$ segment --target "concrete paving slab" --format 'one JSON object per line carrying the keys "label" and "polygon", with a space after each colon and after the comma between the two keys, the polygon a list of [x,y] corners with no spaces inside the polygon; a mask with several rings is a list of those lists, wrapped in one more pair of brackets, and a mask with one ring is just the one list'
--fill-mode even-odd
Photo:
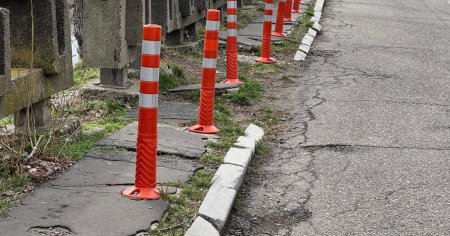
{"label": "concrete paving slab", "polygon": [[[157,167],[163,167],[189,172],[194,172],[199,169],[203,167],[202,165],[195,161],[191,160],[183,159],[175,156],[171,156],[159,155],[157,161]],[[110,161],[115,161],[135,163],[136,159],[136,152],[122,151],[98,150],[93,150],[89,151],[86,155],[88,157],[107,160]]]}
{"label": "concrete paving slab", "polygon": [[[179,87],[174,89],[169,90],[168,92],[174,93],[181,92],[186,92],[200,90],[200,84],[191,84],[193,85],[188,85]],[[236,85],[221,83],[217,83],[216,82],[215,87],[216,92],[221,91],[232,89],[239,87]]]}
{"label": "concrete paving slab", "polygon": [[[206,144],[203,140],[202,136],[193,133],[185,132],[173,128],[165,127],[158,127],[158,152],[161,153],[175,155],[190,158],[199,158],[206,150]],[[112,134],[108,137],[96,143],[101,146],[111,146],[122,147],[131,150],[136,150],[137,130],[137,121]]]}
{"label": "concrete paving slab", "polygon": [[145,230],[150,227],[151,222],[160,220],[168,208],[169,203],[161,200],[153,201],[136,201],[125,198],[120,195],[125,186],[81,187],[67,188],[63,188],[52,185],[52,181],[37,188],[31,195],[24,199],[22,205],[12,210],[10,217],[0,222],[1,236],[18,236],[37,235],[31,232],[27,232],[34,227],[46,227],[59,226],[68,229],[75,235],[93,236],[104,235],[114,236],[133,235],[139,231]]}
{"label": "concrete paving slab", "polygon": [[[86,186],[97,186],[101,187],[115,185],[133,185],[135,178],[135,163],[119,161],[112,161],[104,159],[87,157],[86,159],[80,161],[71,167],[71,169],[54,180],[49,183],[52,186],[59,187],[76,188]],[[193,173],[194,172],[176,169],[175,169],[159,165],[157,168],[157,183],[164,184],[172,182],[187,182]],[[114,155],[121,155],[121,152],[118,152]]]}
{"label": "concrete paving slab", "polygon": [[[166,101],[160,101],[158,105],[158,116],[159,120],[174,120],[187,121],[195,119],[198,117],[198,105],[186,102]],[[138,110],[134,109],[126,115],[126,118],[132,118],[137,119],[137,111]]]}

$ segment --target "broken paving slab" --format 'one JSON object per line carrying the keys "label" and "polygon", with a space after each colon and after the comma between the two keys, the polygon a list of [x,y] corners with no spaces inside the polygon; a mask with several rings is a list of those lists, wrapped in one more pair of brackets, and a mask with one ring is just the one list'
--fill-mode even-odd
{"label": "broken paving slab", "polygon": [[[187,85],[178,87],[170,90],[168,90],[168,92],[175,93],[180,92],[184,92],[195,91],[200,90],[201,86],[200,84],[190,84],[192,85]],[[229,84],[223,83],[217,83],[216,82],[215,87],[216,92],[222,92],[230,89],[234,89],[238,87],[238,85]]]}
{"label": "broken paving slab", "polygon": [[[74,165],[66,172],[54,180],[49,182],[49,185],[60,189],[84,187],[85,186],[96,187],[100,190],[106,189],[111,186],[122,185],[133,185],[135,178],[135,171],[136,167],[135,163],[127,161],[118,161],[86,156],[88,157],[78,162]],[[188,181],[196,169],[196,166],[189,166],[189,164],[184,166],[164,161],[164,158],[158,157],[160,161],[157,165],[157,182],[163,185],[169,183],[178,182],[182,183]],[[132,155],[126,152],[113,151],[106,154],[112,156],[116,159],[120,156]],[[171,167],[176,167],[176,169]]]}
{"label": "broken paving slab", "polygon": [[[166,156],[158,156],[157,161],[157,167],[163,167],[189,172],[194,172],[199,169],[203,168],[203,166],[197,162],[192,160],[181,159],[181,158],[174,156]],[[136,163],[136,153],[128,151],[114,151],[108,150],[92,149],[85,155],[86,157],[102,159],[110,161],[114,161]]]}
{"label": "broken paving slab", "polygon": [[[160,101],[158,105],[158,119],[163,120],[175,120],[188,121],[192,120],[197,119],[198,115],[198,105],[192,103],[184,102],[164,101]],[[138,110],[134,109],[125,116],[127,118],[132,118],[137,119],[137,111]]]}
{"label": "broken paving slab", "polygon": [[[204,142],[204,136],[178,130],[174,128],[166,127],[158,127],[158,153],[181,156],[189,158],[199,158],[206,150],[206,142]],[[102,146],[112,146],[125,148],[129,150],[136,150],[137,134],[137,122],[135,122],[126,126],[120,130],[112,134],[108,137],[98,142],[97,145]]]}
{"label": "broken paving slab", "polygon": [[168,209],[169,203],[161,200],[149,201],[138,201],[125,198],[120,195],[125,186],[109,186],[102,188],[89,186],[74,188],[59,188],[52,186],[51,181],[42,185],[38,188],[30,195],[24,199],[21,206],[14,208],[11,212],[9,217],[0,222],[1,236],[19,236],[35,235],[33,228],[48,228],[58,226],[70,231],[73,235],[94,236],[103,235],[114,236],[133,235],[149,228],[151,223],[160,220]]}
{"label": "broken paving slab", "polygon": [[[131,152],[104,150],[91,150],[84,159],[71,166],[68,171],[35,189],[32,194],[25,198],[21,206],[13,209],[9,217],[0,222],[1,234],[6,236],[27,235],[35,235],[41,233],[63,232],[67,235],[84,235],[88,236],[107,235],[115,236],[132,235],[149,228],[151,223],[160,220],[168,209],[169,203],[161,200],[153,201],[137,201],[122,197],[120,192],[128,186],[133,185],[135,172],[135,153]],[[192,175],[201,165],[191,160],[185,160],[175,157],[159,156],[157,166],[157,182],[161,184],[188,181]]]}

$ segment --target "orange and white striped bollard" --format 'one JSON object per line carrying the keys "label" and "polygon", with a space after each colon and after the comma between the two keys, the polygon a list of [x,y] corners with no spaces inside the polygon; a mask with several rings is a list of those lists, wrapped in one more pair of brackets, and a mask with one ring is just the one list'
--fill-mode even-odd
{"label": "orange and white striped bollard", "polygon": [[272,57],[271,56],[271,44],[272,38],[271,40],[272,22],[273,6],[274,0],[265,0],[264,20],[263,25],[262,43],[261,50],[261,56],[255,60],[259,62],[267,64],[275,63],[277,61]]}
{"label": "orange and white striped bollard", "polygon": [[227,61],[227,78],[225,83],[234,84],[239,84],[240,82],[238,79],[238,51],[237,38],[238,40],[237,31],[238,27],[237,20],[237,0],[227,0],[227,46],[226,51]]}
{"label": "orange and white striped bollard", "polygon": [[134,199],[160,199],[160,193],[157,187],[156,182],[157,143],[158,102],[160,61],[160,53],[162,28],[158,25],[151,24],[144,26],[143,33],[142,55],[141,62],[140,83],[139,106],[137,147],[135,185],[122,191],[122,195]]}
{"label": "orange and white striped bollard", "polygon": [[284,21],[287,22],[294,22],[294,20],[292,18],[292,14],[293,0],[288,0],[286,1],[285,16]]}
{"label": "orange and white striped bollard", "polygon": [[200,102],[198,124],[195,125],[188,128],[189,131],[198,133],[211,134],[216,134],[219,130],[213,125],[214,111],[215,85],[216,79],[216,72],[218,52],[219,29],[220,23],[220,11],[216,10],[208,10],[207,15],[207,20],[205,32],[203,65],[202,72]]}
{"label": "orange and white striped bollard", "polygon": [[274,32],[272,32],[272,36],[277,37],[286,37],[286,33],[285,35],[283,31],[284,29],[284,19],[286,3],[286,0],[279,0],[278,4],[277,13],[276,23]]}
{"label": "orange and white striped bollard", "polygon": [[302,0],[294,0],[293,6],[292,13],[301,13],[300,9],[301,1]]}

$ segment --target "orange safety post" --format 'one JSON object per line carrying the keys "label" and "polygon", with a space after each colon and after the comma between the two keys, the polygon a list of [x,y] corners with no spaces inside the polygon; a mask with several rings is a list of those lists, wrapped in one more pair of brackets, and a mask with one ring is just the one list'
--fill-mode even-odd
{"label": "orange safety post", "polygon": [[292,13],[301,13],[300,9],[301,1],[302,0],[294,0],[293,5]]}
{"label": "orange safety post", "polygon": [[162,29],[159,25],[150,24],[144,26],[143,33],[142,56],[141,62],[140,81],[139,107],[138,122],[137,149],[136,164],[135,185],[122,191],[122,195],[134,199],[160,199],[160,193],[156,184],[157,139],[158,103],[159,80],[161,39]]}
{"label": "orange safety post", "polygon": [[213,125],[214,107],[215,85],[218,50],[219,31],[220,19],[220,10],[208,10],[207,15],[207,19],[205,32],[204,49],[204,53],[202,75],[200,101],[198,124],[195,125],[188,128],[189,131],[198,133],[211,134],[216,134],[219,130]]}
{"label": "orange safety post", "polygon": [[293,22],[294,20],[292,18],[292,9],[293,1],[291,0],[287,0],[286,5],[287,3],[285,10],[285,16],[284,21],[287,22]]}
{"label": "orange safety post", "polygon": [[263,25],[262,45],[261,50],[261,56],[255,60],[258,62],[269,64],[277,62],[276,61],[276,60],[270,56],[271,52],[271,41],[272,22],[273,4],[274,0],[265,0],[264,20]]}
{"label": "orange safety post", "polygon": [[238,56],[237,37],[238,39],[237,32],[237,0],[227,0],[227,46],[226,51],[227,61],[227,78],[225,83],[234,84],[239,84],[240,82],[238,79]]}
{"label": "orange safety post", "polygon": [[277,15],[276,21],[275,30],[276,31],[272,32],[272,36],[277,37],[286,37],[286,34],[283,33],[284,23],[284,19],[286,3],[286,0],[279,0],[278,4]]}

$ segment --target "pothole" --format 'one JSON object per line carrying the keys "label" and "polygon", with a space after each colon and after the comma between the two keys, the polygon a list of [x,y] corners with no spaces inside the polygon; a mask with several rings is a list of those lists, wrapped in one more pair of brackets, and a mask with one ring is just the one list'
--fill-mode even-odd
{"label": "pothole", "polygon": [[32,234],[32,235],[49,236],[70,236],[75,235],[69,228],[62,226],[57,226],[45,227],[37,226],[29,229],[28,232]]}

